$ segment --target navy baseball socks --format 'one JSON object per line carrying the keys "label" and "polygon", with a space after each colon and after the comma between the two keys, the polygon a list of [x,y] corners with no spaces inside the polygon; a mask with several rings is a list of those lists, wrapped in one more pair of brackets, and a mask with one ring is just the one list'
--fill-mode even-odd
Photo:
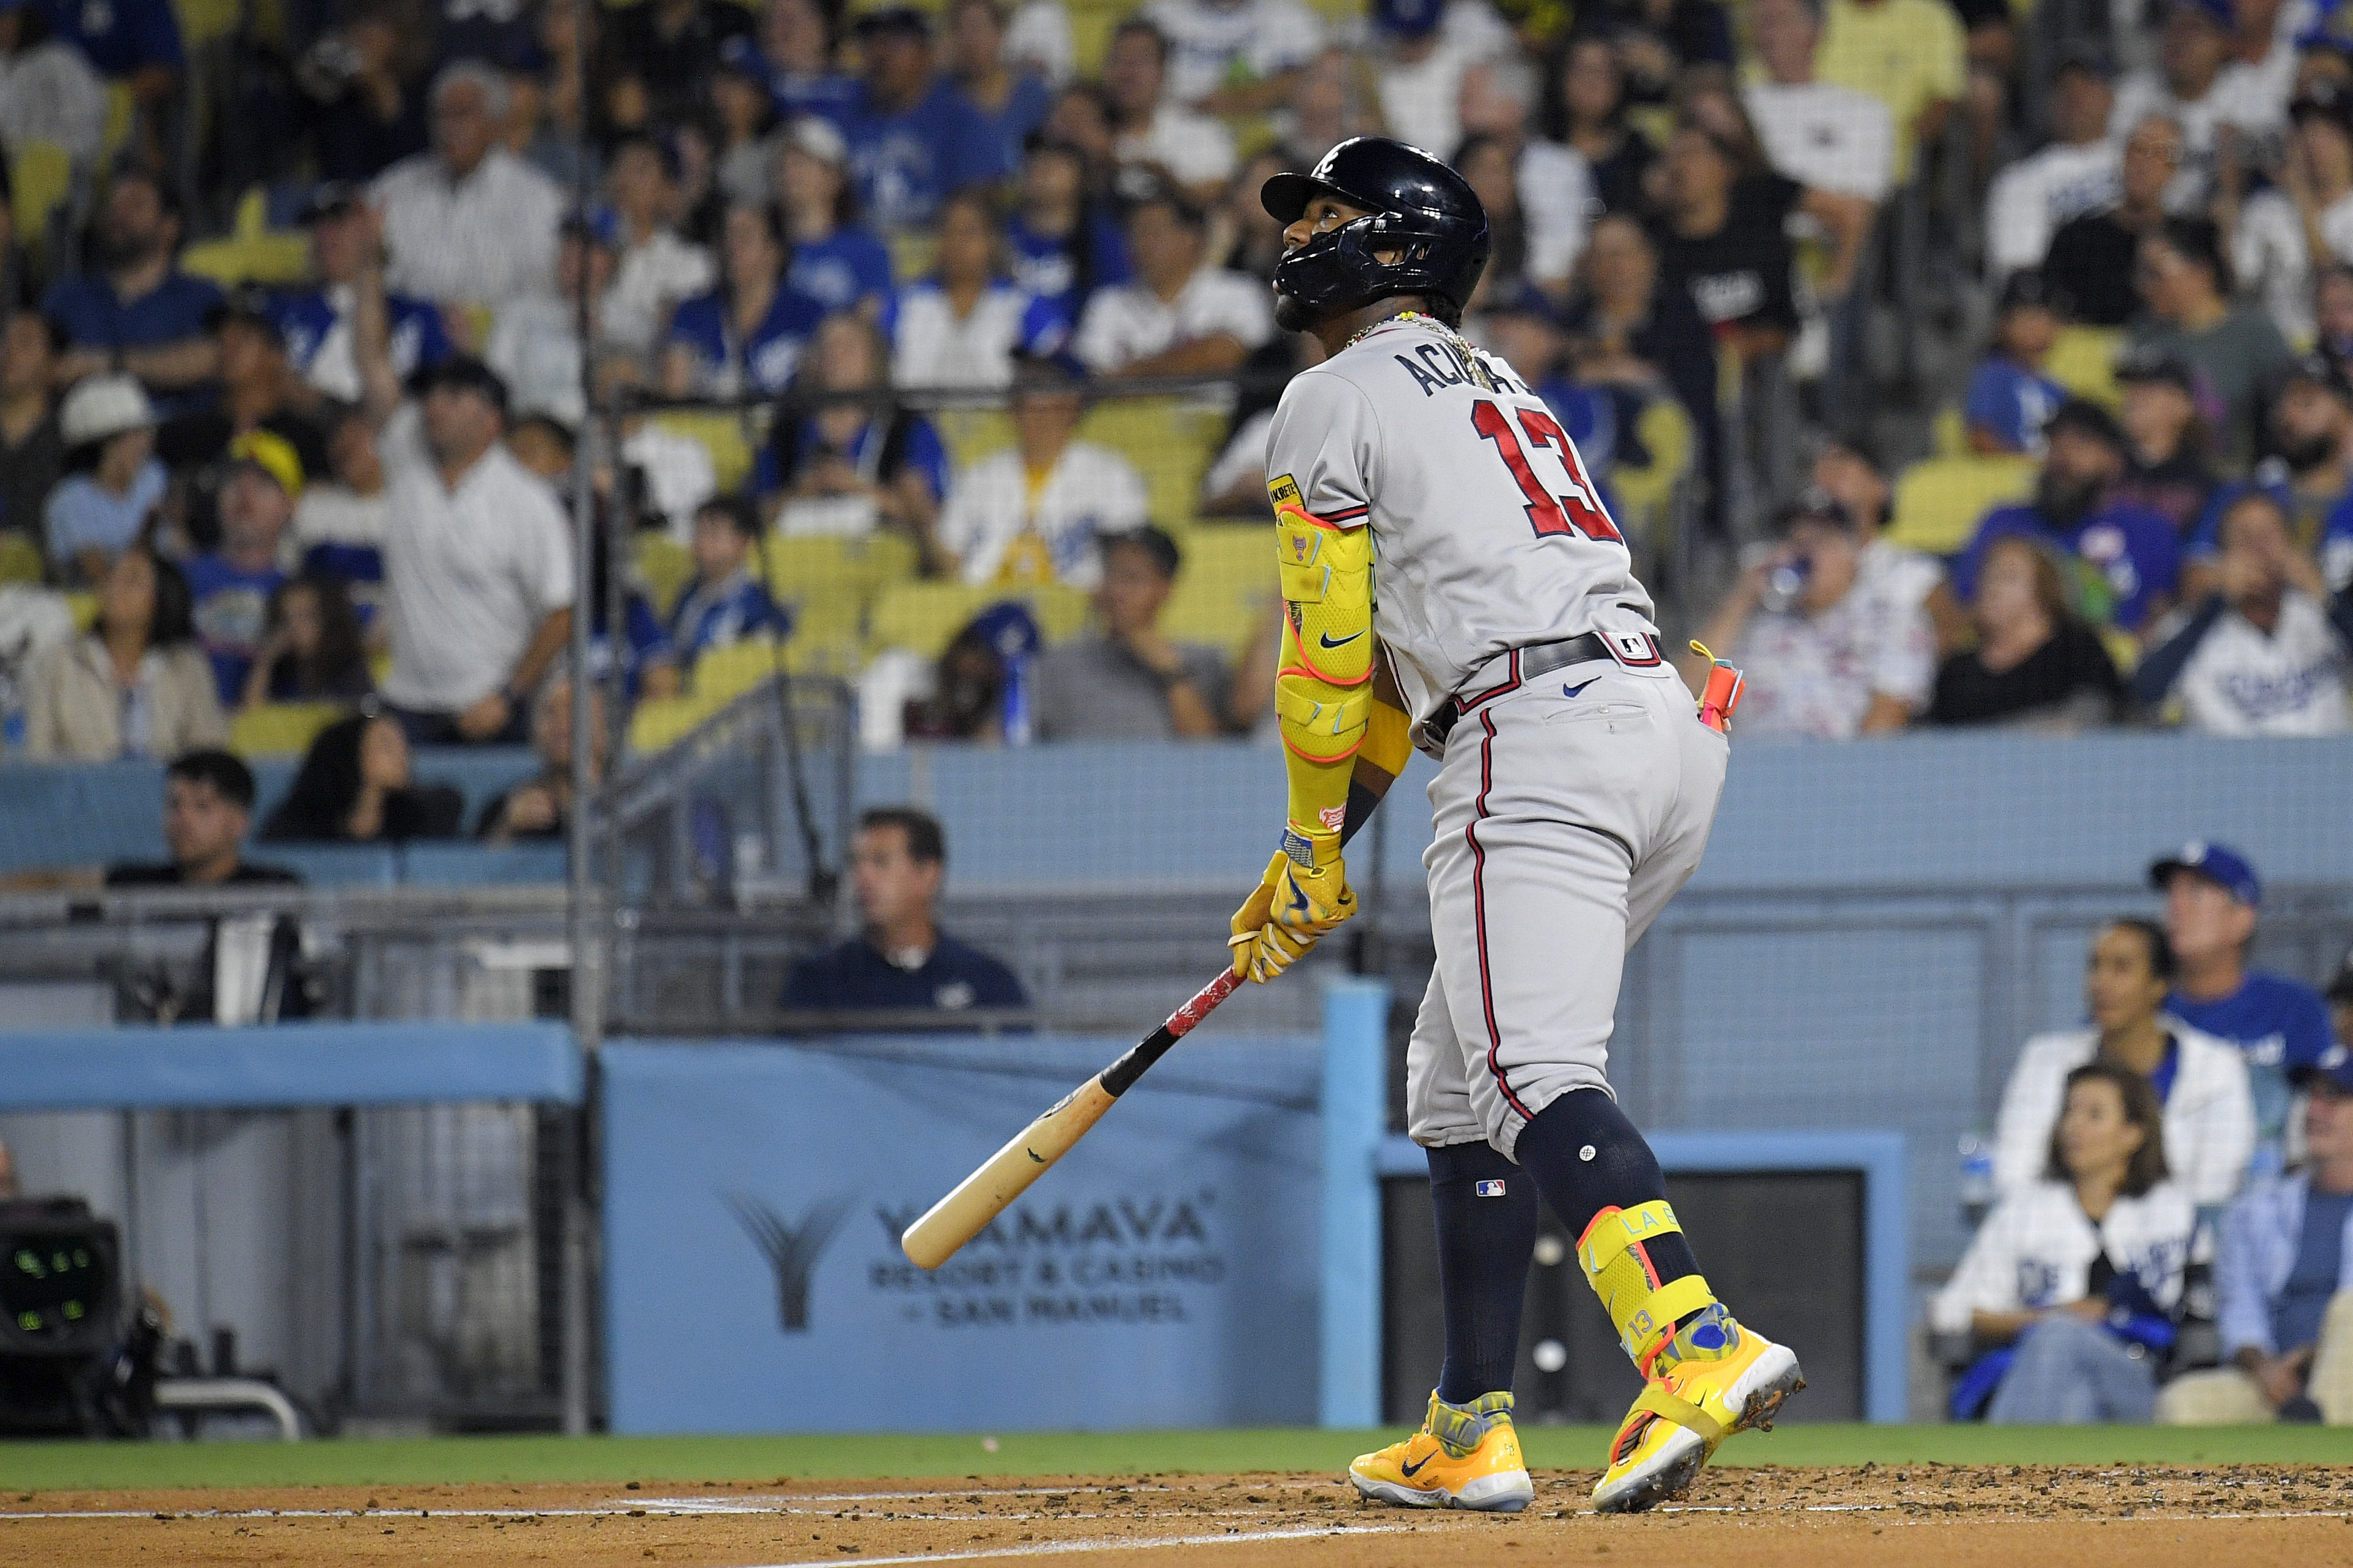
{"label": "navy baseball socks", "polygon": [[1598,1089],[1563,1093],[1522,1128],[1516,1155],[1561,1218],[1578,1230],[1578,1261],[1646,1384],[1612,1443],[1608,1468],[1592,1494],[1599,1511],[1640,1511],[1683,1494],[1725,1436],[1748,1427],[1767,1428],[1783,1401],[1805,1385],[1795,1354],[1737,1323],[1712,1294],[1665,1195],[1663,1177],[1653,1152],[1610,1096]]}
{"label": "navy baseball socks", "polygon": [[1535,1187],[1524,1172],[1485,1142],[1428,1149],[1447,1345],[1446,1360],[1421,1430],[1398,1444],[1359,1457],[1350,1467],[1350,1479],[1364,1498],[1403,1505],[1517,1512],[1533,1500],[1534,1489],[1517,1443],[1511,1392],[1528,1268],[1537,1230],[1539,1205]]}

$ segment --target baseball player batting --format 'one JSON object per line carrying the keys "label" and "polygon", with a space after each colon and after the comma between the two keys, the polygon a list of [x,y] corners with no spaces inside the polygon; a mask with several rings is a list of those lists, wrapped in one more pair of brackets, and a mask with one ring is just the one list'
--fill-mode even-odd
{"label": "baseball player batting", "polygon": [[1440,761],[1426,866],[1438,959],[1408,1055],[1409,1133],[1427,1151],[1437,1227],[1447,1354],[1421,1431],[1349,1467],[1363,1496],[1396,1504],[1517,1511],[1535,1495],[1513,1426],[1511,1385],[1540,1194],[1578,1236],[1578,1261],[1647,1384],[1618,1431],[1593,1500],[1601,1511],[1641,1510],[1683,1492],[1726,1435],[1768,1423],[1803,1380],[1794,1353],[1738,1323],[1711,1290],[1669,1204],[1656,1156],[1614,1100],[1606,1065],[1624,956],[1700,861],[1726,773],[1726,740],[1661,656],[1651,601],[1572,442],[1508,363],[1467,343],[1456,325],[1491,252],[1487,217],[1467,182],[1425,152],[1384,138],[1343,142],[1307,174],[1278,174],[1262,187],[1261,205],[1286,230],[1274,283],[1280,324],[1317,336],[1329,357],[1292,380],[1275,414],[1266,462],[1287,616],[1275,702],[1286,747],[1290,805],[1281,848],[1231,924],[1236,973],[1270,981],[1356,911],[1339,845],[1352,759],[1366,732],[1377,658],[1387,659],[1415,722],[1414,743]]}

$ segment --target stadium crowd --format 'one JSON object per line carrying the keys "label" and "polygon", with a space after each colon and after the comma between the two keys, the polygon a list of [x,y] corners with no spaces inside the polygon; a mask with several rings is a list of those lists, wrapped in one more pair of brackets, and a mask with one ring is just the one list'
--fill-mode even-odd
{"label": "stadium crowd", "polygon": [[2337,969],[2323,998],[2296,980],[2249,967],[2246,952],[2257,928],[2263,884],[2244,857],[2221,845],[2196,841],[2149,867],[2150,884],[2165,897],[2162,921],[2118,918],[2096,933],[2085,967],[2087,1027],[2037,1036],[2023,1045],[2000,1100],[1992,1175],[1996,1200],[1954,1275],[1929,1303],[1929,1327],[1960,1345],[1949,1407],[1954,1418],[2038,1424],[2165,1421],[2182,1425],[2353,1420],[2353,955]]}
{"label": "stadium crowd", "polygon": [[[1209,647],[1161,626],[1194,545],[1260,512],[1267,408],[1306,348],[1274,332],[1268,283],[1281,244],[1256,189],[1352,133],[1387,130],[1450,155],[1483,195],[1497,250],[1465,323],[1558,406],[1682,618],[1750,674],[1742,734],[1846,737],[1920,724],[2170,722],[2227,734],[2343,731],[2353,634],[2353,16],[2332,0],[2173,0],[2153,16],[2059,20],[1968,0],[1374,0],[1367,14],[1295,0],[1033,0],[849,9],[814,0],[642,0],[625,7],[347,0],[293,7],[192,47],[170,0],[0,6],[0,127],[14,185],[0,365],[0,710],[9,750],[39,758],[167,757],[227,739],[237,715],[278,704],[372,705],[413,743],[522,742],[576,608],[569,496],[575,458],[595,476],[596,517],[640,564],[599,645],[630,700],[687,701],[702,656],[750,638],[846,648],[804,664],[860,678],[868,741],[1245,733],[1261,721],[1271,624],[1243,610]],[[898,580],[964,585],[897,647],[865,604],[839,614],[837,577],[776,569],[776,540],[891,542]],[[1163,483],[1149,419],[1216,425],[1202,469]],[[1102,437],[1098,412],[1176,377],[1234,379],[1147,403],[1144,439]],[[1036,602],[1044,588],[1093,597],[1097,631],[1079,642]],[[683,401],[736,409],[724,435],[653,409]],[[983,434],[948,393],[1005,410]]]}

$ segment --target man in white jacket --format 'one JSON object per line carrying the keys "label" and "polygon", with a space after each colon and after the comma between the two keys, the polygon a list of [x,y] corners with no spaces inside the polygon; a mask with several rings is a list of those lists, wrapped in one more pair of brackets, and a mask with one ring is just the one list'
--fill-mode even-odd
{"label": "man in white jacket", "polygon": [[2025,1044],[2007,1082],[1997,1121],[1995,1181],[2000,1194],[2018,1193],[2042,1177],[2068,1073],[2095,1058],[2123,1066],[2148,1079],[2163,1109],[2164,1144],[2173,1179],[2200,1208],[2218,1208],[2237,1196],[2256,1142],[2253,1106],[2246,1066],[2237,1048],[2189,1027],[2163,1012],[2178,968],[2169,940],[2155,922],[2127,918],[2104,927],[2093,943],[2086,968],[2086,1007],[2094,1027],[2035,1036]]}

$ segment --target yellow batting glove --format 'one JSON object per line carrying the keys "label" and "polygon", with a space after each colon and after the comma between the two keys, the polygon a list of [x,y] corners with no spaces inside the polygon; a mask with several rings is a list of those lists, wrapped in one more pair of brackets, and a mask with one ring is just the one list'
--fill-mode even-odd
{"label": "yellow batting glove", "polygon": [[1293,826],[1286,827],[1282,848],[1271,858],[1259,886],[1234,916],[1229,941],[1236,974],[1261,984],[1277,976],[1313,948],[1318,940],[1356,912],[1356,899],[1346,882],[1337,832],[1304,832]]}

